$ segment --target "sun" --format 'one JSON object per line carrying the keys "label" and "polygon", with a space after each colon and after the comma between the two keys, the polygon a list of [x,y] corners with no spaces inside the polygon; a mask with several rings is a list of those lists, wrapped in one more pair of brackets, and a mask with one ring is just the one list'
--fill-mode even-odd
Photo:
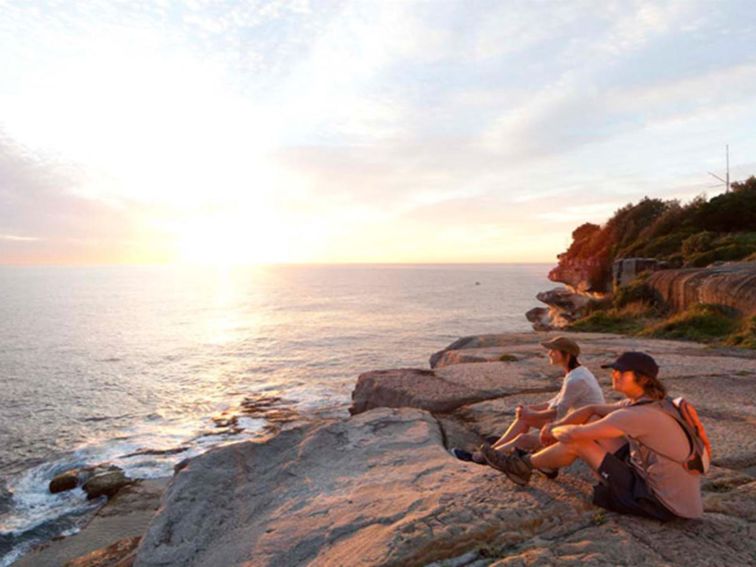
{"label": "sun", "polygon": [[183,222],[178,228],[176,236],[177,246],[177,261],[181,263],[224,266],[276,263],[284,263],[290,261],[292,256],[290,243],[282,233],[274,215],[269,212],[265,214],[248,215],[226,214],[195,218]]}

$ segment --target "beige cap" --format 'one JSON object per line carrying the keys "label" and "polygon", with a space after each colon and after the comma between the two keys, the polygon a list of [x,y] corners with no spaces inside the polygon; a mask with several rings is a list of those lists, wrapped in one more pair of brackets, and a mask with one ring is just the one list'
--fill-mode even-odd
{"label": "beige cap", "polygon": [[546,348],[566,352],[577,357],[580,353],[580,348],[576,342],[566,337],[558,336],[548,341],[540,343]]}

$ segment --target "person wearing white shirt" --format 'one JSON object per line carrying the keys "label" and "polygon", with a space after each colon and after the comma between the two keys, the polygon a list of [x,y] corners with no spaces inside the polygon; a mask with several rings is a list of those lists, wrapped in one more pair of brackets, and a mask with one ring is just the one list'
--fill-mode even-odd
{"label": "person wearing white shirt", "polygon": [[[604,403],[603,393],[594,375],[578,361],[581,347],[574,341],[566,337],[559,336],[540,344],[547,349],[550,364],[562,367],[565,374],[559,393],[546,402],[532,405],[518,405],[515,410],[515,419],[501,436],[491,445],[494,450],[509,454],[518,449],[522,451],[533,451],[542,448],[544,440],[552,438],[548,433],[550,423],[563,417],[573,410],[587,405]],[[462,460],[485,464],[486,462],[480,450],[471,453],[454,447],[451,451],[454,456]]]}

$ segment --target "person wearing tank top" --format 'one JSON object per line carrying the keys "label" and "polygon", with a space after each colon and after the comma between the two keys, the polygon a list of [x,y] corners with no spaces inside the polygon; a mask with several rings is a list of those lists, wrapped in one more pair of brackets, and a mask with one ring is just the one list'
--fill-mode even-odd
{"label": "person wearing tank top", "polygon": [[676,518],[699,519],[703,514],[699,475],[689,471],[683,466],[691,450],[688,437],[678,422],[654,402],[666,398],[666,389],[658,377],[659,366],[649,354],[638,352],[625,352],[615,361],[602,367],[612,369],[612,387],[627,398],[615,404],[591,405],[573,412],[554,424],[546,433],[555,443],[532,455],[506,455],[484,450],[486,461],[521,486],[528,483],[533,469],[553,469],[567,466],[579,458],[591,466],[600,480],[593,490],[593,504],[621,513],[638,515],[666,521]]}

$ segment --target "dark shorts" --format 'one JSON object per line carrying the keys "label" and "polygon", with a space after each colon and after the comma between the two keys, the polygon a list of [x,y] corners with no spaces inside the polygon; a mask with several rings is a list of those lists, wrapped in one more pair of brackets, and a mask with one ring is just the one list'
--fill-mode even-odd
{"label": "dark shorts", "polygon": [[601,480],[594,488],[593,495],[593,503],[603,508],[624,514],[631,514],[656,519],[662,521],[669,521],[678,517],[664,506],[651,491],[643,478],[630,462],[629,445],[626,444],[613,454],[607,452],[598,470]]}

